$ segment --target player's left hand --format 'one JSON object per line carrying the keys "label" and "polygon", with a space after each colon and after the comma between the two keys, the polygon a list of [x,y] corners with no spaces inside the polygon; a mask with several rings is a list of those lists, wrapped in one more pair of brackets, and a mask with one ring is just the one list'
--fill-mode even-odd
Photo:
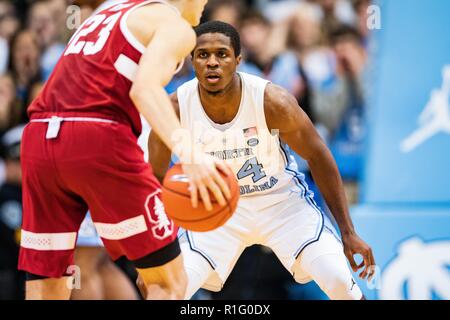
{"label": "player's left hand", "polygon": [[[359,236],[355,234],[350,234],[352,235],[347,235],[342,238],[344,246],[344,252],[354,272],[357,272],[361,267],[364,270],[358,275],[362,279],[366,279],[367,276],[370,281],[375,272],[375,261],[374,256],[372,250]],[[356,263],[354,259],[354,254],[359,254],[363,257],[363,261],[358,265]]]}

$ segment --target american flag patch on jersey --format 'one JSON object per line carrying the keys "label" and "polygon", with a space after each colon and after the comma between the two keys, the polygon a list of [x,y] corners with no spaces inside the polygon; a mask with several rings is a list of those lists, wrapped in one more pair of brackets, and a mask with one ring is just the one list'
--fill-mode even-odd
{"label": "american flag patch on jersey", "polygon": [[243,129],[244,137],[249,137],[257,135],[257,128],[255,127],[251,127],[249,128]]}

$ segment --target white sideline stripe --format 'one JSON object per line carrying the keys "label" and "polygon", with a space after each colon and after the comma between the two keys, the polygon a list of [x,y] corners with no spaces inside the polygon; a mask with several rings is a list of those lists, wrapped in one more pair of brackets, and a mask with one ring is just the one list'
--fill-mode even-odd
{"label": "white sideline stripe", "polygon": [[122,75],[132,82],[134,82],[134,81],[138,67],[138,64],[132,60],[128,57],[122,54],[120,54],[118,58],[114,64],[115,69]]}
{"label": "white sideline stripe", "polygon": [[95,226],[100,237],[109,240],[120,240],[145,232],[148,230],[144,215],[141,215],[136,217],[125,220],[115,224],[103,223],[94,223]]}
{"label": "white sideline stripe", "polygon": [[24,230],[22,230],[21,235],[21,247],[29,249],[44,251],[50,251],[71,250],[75,248],[77,234],[76,232],[60,233],[35,233]]}

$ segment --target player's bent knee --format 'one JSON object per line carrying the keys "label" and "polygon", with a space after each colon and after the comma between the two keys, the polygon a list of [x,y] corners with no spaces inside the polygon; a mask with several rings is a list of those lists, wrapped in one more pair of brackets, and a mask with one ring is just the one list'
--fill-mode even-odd
{"label": "player's bent knee", "polygon": [[352,275],[342,254],[331,254],[319,257],[312,262],[308,267],[308,272],[330,299],[335,300],[359,300],[362,298],[362,294]]}
{"label": "player's bent knee", "polygon": [[336,300],[357,300],[361,299],[361,293],[356,283],[352,281],[354,279],[346,275],[345,277],[340,274],[335,274],[330,276],[328,280],[323,289],[331,299]]}

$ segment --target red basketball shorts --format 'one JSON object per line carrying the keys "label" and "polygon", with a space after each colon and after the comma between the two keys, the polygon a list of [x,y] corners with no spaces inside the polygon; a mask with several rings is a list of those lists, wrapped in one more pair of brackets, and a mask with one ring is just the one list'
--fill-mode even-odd
{"label": "red basketball shorts", "polygon": [[23,220],[21,246],[19,260],[19,269],[37,275],[49,277],[59,277],[67,273],[68,268],[74,264],[73,257],[78,230],[89,208],[95,226],[110,256],[114,259],[124,255],[131,260],[141,259],[174,243],[178,230],[165,214],[163,205],[160,199],[160,184],[153,175],[149,164],[144,161],[143,152],[137,144],[137,139],[127,125],[95,119],[67,118],[67,120],[53,125],[55,130],[49,131],[50,124],[45,122],[33,122],[27,125],[24,132],[21,147],[21,157],[23,176]]}

